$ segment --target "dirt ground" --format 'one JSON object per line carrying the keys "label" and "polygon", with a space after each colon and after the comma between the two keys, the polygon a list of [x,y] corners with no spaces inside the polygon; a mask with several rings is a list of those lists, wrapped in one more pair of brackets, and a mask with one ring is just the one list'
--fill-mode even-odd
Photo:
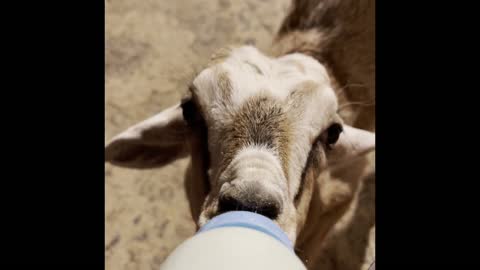
{"label": "dirt ground", "polygon": [[[105,83],[106,107],[105,125],[106,135],[105,141],[130,126],[172,105],[180,99],[188,83],[207,61],[215,49],[234,43],[253,43],[262,50],[268,48],[275,33],[287,11],[290,0],[246,0],[240,1],[218,0],[106,0],[106,79]],[[106,269],[157,269],[169,252],[185,239],[194,233],[194,224],[191,218],[183,188],[183,177],[187,162],[185,158],[161,169],[139,171],[114,167],[107,164],[105,168],[106,202],[105,227],[105,245]],[[331,263],[341,256],[355,257],[354,252],[339,254],[335,250],[352,250],[338,245],[347,245],[353,241],[348,236],[340,236],[343,240],[328,252],[328,270],[339,263]],[[363,196],[367,206],[360,214],[364,223],[374,219],[373,207],[374,193],[370,192]],[[373,223],[363,226],[362,236],[367,236],[358,248],[364,249],[374,236]],[[370,246],[364,258],[356,258],[357,261],[372,261],[374,249]],[[374,179],[366,184],[374,191]],[[352,227],[355,232],[361,227]]]}

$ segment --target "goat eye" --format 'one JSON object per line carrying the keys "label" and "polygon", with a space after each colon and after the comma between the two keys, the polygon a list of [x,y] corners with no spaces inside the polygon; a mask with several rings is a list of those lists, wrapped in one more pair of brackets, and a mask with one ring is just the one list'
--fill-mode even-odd
{"label": "goat eye", "polygon": [[183,116],[185,120],[189,125],[193,125],[196,121],[197,115],[197,111],[194,102],[190,99],[183,99],[181,103],[182,110]]}
{"label": "goat eye", "polygon": [[327,136],[326,143],[327,145],[331,145],[335,144],[338,140],[340,135],[343,130],[343,126],[337,123],[333,123],[327,130]]}
{"label": "goat eye", "polygon": [[329,151],[333,145],[337,142],[343,129],[342,125],[337,123],[333,123],[328,129],[323,132],[319,138],[320,140],[325,146]]}

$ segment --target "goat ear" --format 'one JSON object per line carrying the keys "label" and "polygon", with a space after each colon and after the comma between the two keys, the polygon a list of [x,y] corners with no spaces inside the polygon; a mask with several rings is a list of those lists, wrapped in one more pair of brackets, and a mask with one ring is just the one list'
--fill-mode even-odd
{"label": "goat ear", "polygon": [[116,136],[108,142],[105,148],[105,161],[118,166],[132,168],[143,169],[159,167],[167,164],[179,158],[185,157],[188,153],[188,139],[190,132],[188,125],[184,119],[181,105],[180,103],[163,111],[158,114],[131,127]]}
{"label": "goat ear", "polygon": [[343,129],[337,142],[333,148],[328,154],[328,159],[329,165],[334,165],[343,163],[360,156],[375,149],[375,133],[368,131],[360,129],[355,128],[347,125],[343,125]]}

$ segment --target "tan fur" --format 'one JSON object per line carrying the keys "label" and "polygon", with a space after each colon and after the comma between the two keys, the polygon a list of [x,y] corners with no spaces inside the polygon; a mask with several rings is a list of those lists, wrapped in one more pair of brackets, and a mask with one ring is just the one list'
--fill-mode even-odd
{"label": "tan fur", "polygon": [[[346,94],[342,103],[352,102],[369,103],[374,103],[375,97],[375,0],[296,0],[282,26],[271,50],[272,55],[281,55],[294,52],[300,52],[314,57],[324,64],[333,78],[337,81],[339,89]],[[370,130],[375,130],[375,106],[360,106],[352,109],[349,113],[354,115],[350,117],[345,117],[348,123],[360,128]],[[347,111],[342,114],[348,115]]]}
{"label": "tan fur", "polygon": [[218,76],[217,81],[218,79],[219,90],[221,90],[220,93],[222,96],[222,100],[224,103],[228,103],[229,102],[231,97],[232,87],[230,80],[226,71],[221,71]]}
{"label": "tan fur", "polygon": [[[244,106],[239,111],[230,125],[226,125],[222,133],[224,140],[228,145],[224,146],[229,152],[223,161],[226,165],[230,162],[236,152],[242,147],[252,144],[259,144],[268,145],[277,151],[282,160],[282,164],[284,172],[288,177],[288,167],[287,152],[289,139],[288,120],[282,112],[282,108],[267,98],[261,96],[257,96],[246,102]],[[257,108],[263,108],[260,110]]]}
{"label": "tan fur", "polygon": [[332,228],[347,211],[359,186],[359,176],[364,174],[367,163],[367,157],[361,157],[356,160],[354,165],[349,164],[348,171],[340,167],[333,171],[327,171],[314,178],[315,179],[313,188],[313,193],[308,213],[305,224],[298,238],[296,247],[299,250],[298,255],[306,262],[310,269],[315,269],[314,266],[318,263],[320,252],[324,243],[325,238]]}
{"label": "tan fur", "polygon": [[189,167],[186,171],[184,186],[188,197],[193,220],[198,220],[200,215],[202,206],[210,189],[207,171],[209,167],[209,162],[210,158],[205,142],[207,139],[206,128],[202,123],[192,134],[190,142],[191,161],[190,162]]}

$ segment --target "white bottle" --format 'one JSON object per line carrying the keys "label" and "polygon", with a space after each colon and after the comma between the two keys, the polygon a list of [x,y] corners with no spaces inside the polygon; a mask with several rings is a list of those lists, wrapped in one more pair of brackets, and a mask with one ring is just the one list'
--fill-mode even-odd
{"label": "white bottle", "polygon": [[294,252],[291,242],[283,231],[269,219],[261,215],[244,211],[233,211],[225,213],[214,218],[199,230],[197,234],[184,242],[171,253],[161,266],[160,270],[267,270],[271,269],[278,270],[307,270],[303,264]]}

